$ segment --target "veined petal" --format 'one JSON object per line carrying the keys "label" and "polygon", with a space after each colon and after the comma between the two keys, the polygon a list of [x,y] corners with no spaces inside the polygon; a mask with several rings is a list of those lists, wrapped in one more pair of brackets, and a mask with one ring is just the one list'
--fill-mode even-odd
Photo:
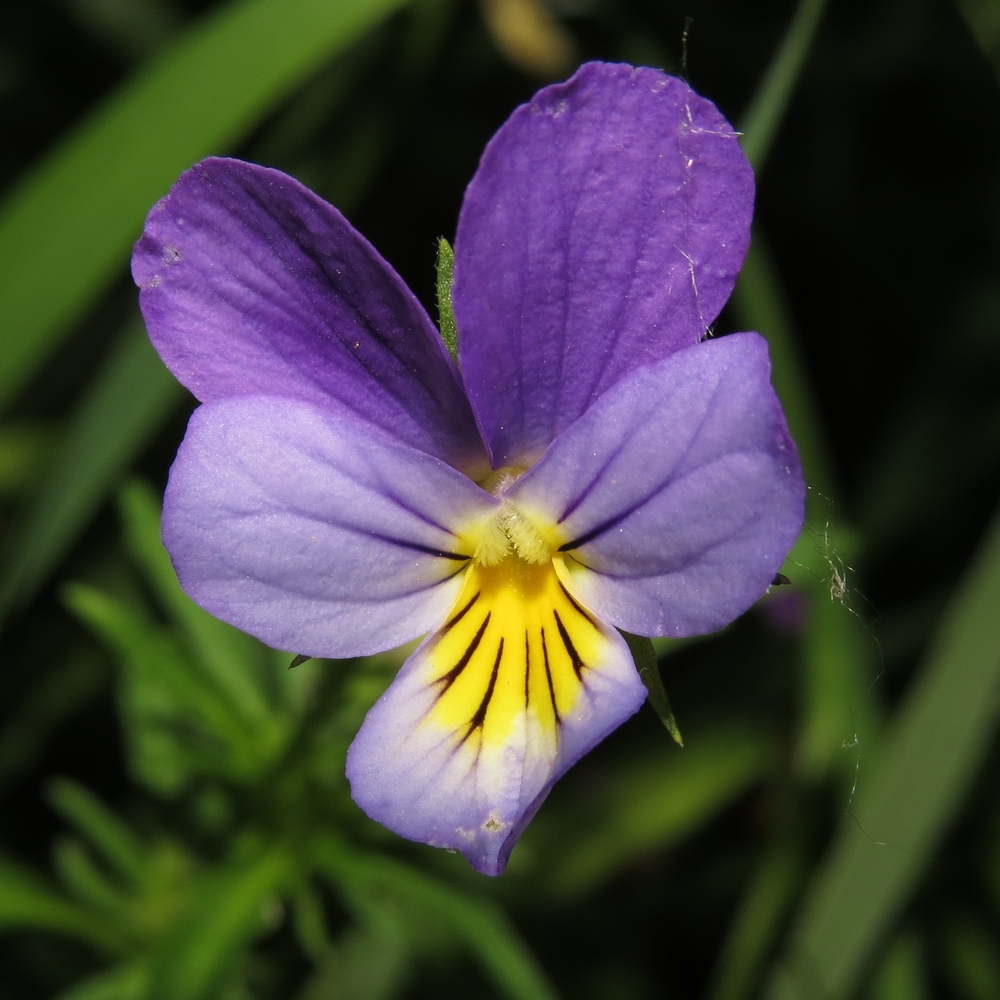
{"label": "veined petal", "polygon": [[652,69],[590,62],[565,83],[547,87],[514,113],[489,143],[463,202],[455,245],[454,307],[459,329],[459,353],[466,386],[495,467],[533,464],[556,434],[568,427],[599,395],[632,370],[699,342],[729,296],[748,246],[754,190],[752,174],[734,132],[712,103],[696,95],[684,82]]}
{"label": "veined petal", "polygon": [[803,526],[805,490],[798,457],[770,382],[766,342],[749,332],[707,341],[640,371],[613,387],[553,443],[541,461],[507,491],[506,496],[523,510],[557,526],[565,559],[563,578],[580,599],[611,624],[641,635],[688,636],[721,628],[744,611],[765,592]]}
{"label": "veined petal", "polygon": [[461,594],[444,624],[420,646],[367,717],[347,756],[347,773],[354,799],[369,816],[407,838],[461,851],[478,871],[495,876],[503,870],[516,840],[559,776],[642,705],[646,693],[623,639],[582,606],[561,584],[551,564],[532,565],[512,556],[495,567],[469,566]]}
{"label": "veined petal", "polygon": [[164,503],[163,537],[185,591],[206,610],[275,647],[309,655],[341,657],[374,653],[409,640],[439,624],[457,596],[469,555],[455,531],[496,509],[499,502],[445,463],[400,443],[360,420],[292,399],[269,397],[234,397],[203,405],[194,413],[171,473]]}
{"label": "veined petal", "polygon": [[485,467],[485,455],[454,364],[425,311],[395,272],[337,210],[284,173],[236,160],[210,158],[189,169],[150,213],[142,237],[136,245],[132,266],[147,327],[155,347],[176,377],[202,402],[238,395],[281,395],[352,412],[380,426],[404,442],[473,473]]}

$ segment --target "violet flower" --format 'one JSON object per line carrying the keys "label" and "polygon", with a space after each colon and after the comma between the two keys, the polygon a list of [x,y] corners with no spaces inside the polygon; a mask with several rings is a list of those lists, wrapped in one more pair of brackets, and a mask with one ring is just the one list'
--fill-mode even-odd
{"label": "violet flower", "polygon": [[463,203],[456,237],[453,299],[459,334],[457,367],[427,314],[398,276],[337,210],[281,172],[233,160],[207,159],[184,174],[150,214],[132,263],[150,336],[167,365],[200,401],[170,474],[164,508],[164,539],[185,590],[208,611],[278,648],[314,656],[352,657],[384,650],[430,632],[367,717],[348,754],[347,773],[356,802],[370,816],[408,838],[462,851],[480,872],[499,874],[516,840],[560,774],[638,709],[646,694],[618,628],[647,636],[689,636],[722,628],[764,593],[802,526],[804,489],[797,455],[772,388],[765,342],[755,333],[704,339],[730,293],[748,246],[753,176],[732,129],[713,105],[680,81],[651,69],[592,63],[515,111],[488,146]]}

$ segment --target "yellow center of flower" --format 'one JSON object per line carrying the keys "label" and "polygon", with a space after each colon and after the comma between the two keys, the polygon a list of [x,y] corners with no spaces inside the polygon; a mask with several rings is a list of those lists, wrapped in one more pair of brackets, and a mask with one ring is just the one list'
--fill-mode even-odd
{"label": "yellow center of flower", "polygon": [[585,683],[587,670],[601,661],[608,643],[594,616],[577,602],[561,582],[562,558],[557,551],[560,540],[557,527],[545,523],[506,500],[491,517],[463,532],[464,549],[473,552],[458,600],[430,647],[431,680],[437,699],[428,719],[453,733],[458,743],[475,743],[477,747],[502,745],[522,725],[555,740],[559,722],[573,711]]}

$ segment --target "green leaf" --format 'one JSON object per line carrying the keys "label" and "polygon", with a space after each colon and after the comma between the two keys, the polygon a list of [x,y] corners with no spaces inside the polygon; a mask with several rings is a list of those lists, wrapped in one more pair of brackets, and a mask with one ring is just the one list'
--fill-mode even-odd
{"label": "green leaf", "polygon": [[291,857],[277,847],[231,861],[215,869],[204,881],[191,908],[180,922],[175,932],[161,947],[153,960],[154,974],[150,1000],[215,1000],[224,977],[239,953],[270,928],[265,919],[267,905],[286,887],[294,868]]}
{"label": "green leaf", "polygon": [[969,913],[951,917],[946,927],[945,944],[946,967],[955,995],[972,1000],[1000,1000],[1000,955],[992,928],[988,929],[981,920]]}
{"label": "green leaf", "polygon": [[764,961],[774,944],[785,917],[806,874],[806,859],[798,829],[777,839],[762,853],[740,902],[726,941],[720,954],[712,988],[708,995],[711,1000],[742,1000],[753,996],[759,981]]}
{"label": "green leaf", "polygon": [[300,946],[307,956],[315,962],[319,962],[328,949],[329,945],[322,900],[311,883],[307,879],[296,887],[293,899],[293,918],[296,937]]}
{"label": "green leaf", "polygon": [[445,922],[454,934],[476,957],[501,994],[511,1000],[555,1000],[556,994],[537,961],[515,930],[502,910],[493,902],[473,898],[424,874],[389,858],[357,852],[331,837],[323,836],[315,842],[314,853],[316,864],[338,883],[354,891],[370,892],[376,887]]}
{"label": "green leaf", "polygon": [[[139,751],[167,750],[172,756],[156,763],[168,765],[166,770],[151,773],[143,769],[150,762],[139,757],[137,770],[140,778],[161,779],[177,781],[161,790],[175,790],[192,773],[208,773],[245,780],[254,777],[271,765],[276,748],[269,733],[262,734],[247,725],[221,689],[179,649],[172,635],[144,620],[139,613],[94,588],[74,583],[64,590],[65,603],[115,651],[126,673],[126,719]],[[157,748],[142,744],[147,734],[160,724],[160,738],[170,737]]]}
{"label": "green leaf", "polygon": [[835,840],[815,878],[794,929],[786,954],[766,996],[774,1000],[822,996],[837,1000],[853,995],[866,966],[907,899],[913,893],[982,762],[997,727],[1000,698],[1000,650],[995,615],[1000,604],[1000,514],[995,519],[968,574],[956,596],[927,661],[885,734],[869,778],[861,783],[853,811],[842,819]]}
{"label": "green leaf", "polygon": [[51,456],[55,434],[51,426],[35,421],[16,421],[0,426],[0,498],[7,501],[23,493],[35,483]]}
{"label": "green leaf", "polygon": [[[764,735],[750,730],[721,728],[691,737],[683,754],[673,753],[635,765],[616,777],[601,801],[588,801],[578,821],[549,809],[545,822],[558,825],[559,830],[574,829],[572,842],[567,844],[561,836],[553,857],[543,851],[541,842],[534,845],[544,860],[546,880],[556,895],[572,898],[594,890],[625,866],[646,853],[665,850],[704,824],[735,798],[764,777],[773,759],[773,745]],[[546,828],[536,820],[541,835]]]}
{"label": "green leaf", "polygon": [[762,169],[787,108],[824,10],[827,0],[801,0],[778,51],[772,59],[764,78],[743,117],[740,129],[744,136],[742,146],[749,161],[758,172]]}
{"label": "green leaf", "polygon": [[119,918],[127,915],[129,899],[120,885],[112,884],[105,872],[100,869],[90,854],[77,839],[67,837],[56,840],[54,852],[55,865],[63,884],[74,897],[92,909],[105,911]]}
{"label": "green leaf", "polygon": [[273,671],[273,664],[264,647],[251,637],[209,615],[184,594],[160,537],[160,504],[148,485],[134,479],[124,487],[120,495],[120,511],[130,549],[167,614],[185,636],[194,661],[202,667],[238,712],[248,728],[255,728],[259,738],[275,739],[274,727],[281,724],[273,717],[262,685],[265,673]]}
{"label": "green leaf", "polygon": [[[377,900],[369,900],[366,919],[348,928],[335,945],[329,947],[319,961],[316,974],[300,995],[299,1000],[328,1000],[335,997],[343,997],[352,1000],[392,1000],[400,996],[411,965],[403,921],[397,907],[387,900],[379,907]],[[372,911],[377,911],[378,919],[371,919]]]}
{"label": "green leaf", "polygon": [[0,931],[28,928],[61,933],[109,948],[120,947],[119,938],[103,921],[90,912],[58,895],[29,870],[0,855]]}
{"label": "green leaf", "polygon": [[146,965],[129,963],[117,966],[109,971],[102,972],[79,983],[66,992],[59,994],[56,1000],[147,1000],[149,989],[149,971]]}
{"label": "green leaf", "polygon": [[868,1000],[931,1000],[932,996],[925,968],[925,950],[921,941],[912,933],[903,932],[892,942],[875,974],[868,995]]}
{"label": "green leaf", "polygon": [[24,507],[20,520],[9,532],[6,557],[0,570],[0,617],[8,610],[20,610],[30,601],[128,465],[183,397],[183,390],[164,367],[151,346],[139,319],[131,324],[72,414],[65,437],[48,471]]}
{"label": "green leaf", "polygon": [[672,709],[659,667],[656,652],[650,639],[632,634],[619,629],[629,648],[638,673],[648,692],[647,699],[650,705],[657,714],[678,746],[683,747],[684,743]]}
{"label": "green leaf", "polygon": [[853,559],[859,547],[857,536],[843,523],[843,515],[835,505],[835,477],[801,355],[781,281],[763,238],[757,231],[732,299],[742,327],[757,330],[768,339],[773,367],[771,376],[801,456],[805,478],[810,488],[807,500],[808,524],[782,570],[809,593],[809,612],[803,646],[803,715],[796,764],[800,773],[809,780],[819,780],[831,767],[848,776],[854,770],[855,752],[845,753],[845,746],[857,741],[865,750],[879,722],[879,709],[871,688],[875,643],[866,633],[857,608],[851,607],[853,580],[847,561]]}
{"label": "green leaf", "polygon": [[78,829],[118,872],[135,882],[141,882],[146,868],[146,852],[139,838],[124,822],[85,787],[65,777],[51,782],[48,787],[48,798],[52,805],[70,822]]}
{"label": "green leaf", "polygon": [[118,88],[30,173],[0,209],[0,325],[4,332],[4,350],[0,358],[0,404],[6,404],[57,345],[71,323],[85,311],[122,267],[147,211],[183,170],[207,154],[228,151],[288,93],[318,67],[406,1],[402,0],[239,0],[216,9]]}
{"label": "green leaf", "polygon": [[457,325],[455,320],[452,297],[454,253],[446,238],[440,237],[438,244],[436,291],[439,316],[439,325],[442,338],[452,357],[457,363]]}
{"label": "green leaf", "polygon": [[454,931],[475,955],[500,992],[511,1000],[555,1000],[557,994],[547,979],[539,963],[517,933],[506,914],[496,904],[482,900],[476,900],[429,880],[413,879],[407,889],[420,901],[435,909],[449,921]]}
{"label": "green leaf", "polygon": [[993,0],[957,0],[957,6],[965,18],[977,43],[993,69],[995,75],[1000,80],[1000,6]]}

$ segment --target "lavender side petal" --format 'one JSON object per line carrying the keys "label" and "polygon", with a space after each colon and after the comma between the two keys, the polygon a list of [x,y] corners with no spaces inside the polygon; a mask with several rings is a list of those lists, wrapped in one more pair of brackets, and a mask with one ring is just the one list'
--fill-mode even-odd
{"label": "lavender side petal", "polygon": [[359,420],[299,401],[277,397],[234,397],[203,405],[194,414],[172,470],[164,502],[163,537],[185,591],[207,611],[276,647],[314,656],[346,657],[373,653],[408,641],[439,623],[455,599],[468,558],[454,532],[468,519],[492,512],[498,502],[445,463],[400,443]]}
{"label": "lavender side petal", "polygon": [[640,371],[610,390],[553,443],[543,459],[506,493],[510,499],[558,528],[563,539],[563,579],[585,603],[613,625],[641,635],[688,636],[720,629],[748,608],[767,589],[803,526],[805,489],[797,453],[770,382],[766,342],[749,332],[705,342]]}
{"label": "lavender side petal", "polygon": [[465,196],[456,236],[454,302],[460,335],[459,352],[465,382],[494,465],[528,465],[605,390],[634,369],[699,342],[729,296],[747,250],[754,192],[753,176],[733,130],[712,103],[698,96],[682,81],[653,69],[589,62],[567,82],[546,88],[516,111],[490,142]]}
{"label": "lavender side petal", "polygon": [[394,271],[336,209],[284,173],[236,160],[210,158],[189,169],[151,211],[131,262],[143,313],[153,344],[176,377],[202,402],[238,395],[281,395],[356,413],[411,445],[464,469],[484,469],[484,452],[456,369],[426,312]]}

